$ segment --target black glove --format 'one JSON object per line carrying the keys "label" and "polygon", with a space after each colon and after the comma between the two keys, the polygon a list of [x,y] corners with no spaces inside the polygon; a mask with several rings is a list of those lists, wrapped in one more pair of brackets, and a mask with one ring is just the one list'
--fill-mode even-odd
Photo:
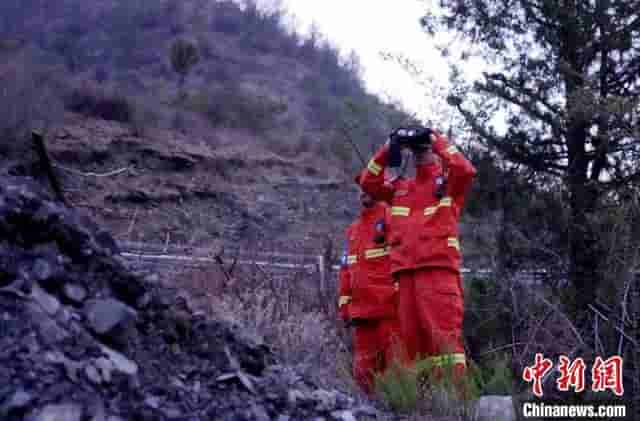
{"label": "black glove", "polygon": [[397,168],[401,166],[402,162],[402,154],[401,152],[402,146],[399,140],[399,138],[392,133],[390,137],[389,158],[389,166],[393,168]]}

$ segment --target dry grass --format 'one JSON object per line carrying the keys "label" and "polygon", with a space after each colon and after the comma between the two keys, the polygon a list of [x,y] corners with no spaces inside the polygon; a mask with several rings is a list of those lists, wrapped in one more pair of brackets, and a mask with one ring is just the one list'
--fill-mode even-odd
{"label": "dry grass", "polygon": [[337,320],[335,310],[335,287],[331,281],[324,291],[319,291],[317,275],[301,272],[276,275],[263,268],[242,266],[234,268],[231,280],[227,279],[219,267],[210,267],[193,269],[177,277],[179,285],[191,293],[193,307],[206,312],[209,316],[236,324],[263,337],[281,361],[297,366],[323,387],[345,390],[356,396],[362,396],[351,375],[351,358],[349,334]]}

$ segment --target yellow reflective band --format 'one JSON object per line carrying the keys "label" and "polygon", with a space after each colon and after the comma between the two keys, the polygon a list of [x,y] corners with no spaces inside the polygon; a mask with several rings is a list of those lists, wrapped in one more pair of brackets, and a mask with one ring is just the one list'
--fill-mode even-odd
{"label": "yellow reflective band", "polygon": [[443,207],[451,207],[452,205],[452,201],[451,197],[443,197],[437,205],[425,208],[424,213],[425,216],[429,216],[434,214],[437,210],[438,208]]}
{"label": "yellow reflective band", "polygon": [[459,252],[460,249],[459,239],[458,241],[458,239],[454,237],[451,237],[447,239],[448,246],[456,248]]}
{"label": "yellow reflective band", "polygon": [[438,206],[441,207],[450,207],[452,204],[452,198],[450,197],[443,197],[440,201]]}
{"label": "yellow reflective band", "polygon": [[378,176],[382,170],[382,167],[375,162],[374,160],[370,160],[367,167],[370,172],[372,173],[376,176]]}
{"label": "yellow reflective band", "polygon": [[387,248],[378,248],[376,249],[370,249],[365,251],[365,258],[368,259],[380,257],[390,254]]}
{"label": "yellow reflective band", "polygon": [[339,307],[341,307],[346,304],[348,304],[351,300],[351,296],[340,296],[339,299]]}
{"label": "yellow reflective band", "polygon": [[451,155],[455,154],[459,152],[456,146],[452,145],[446,149],[446,152],[450,155]]}
{"label": "yellow reflective band", "polygon": [[357,255],[349,255],[347,258],[347,264],[351,265],[357,262]]}
{"label": "yellow reflective band", "polygon": [[410,212],[410,208],[406,207],[399,207],[395,206],[391,208],[391,214],[394,216],[409,216]]}
{"label": "yellow reflective band", "polygon": [[466,365],[466,359],[464,353],[456,353],[452,354],[446,354],[438,356],[430,357],[426,359],[426,363],[432,366],[440,366],[460,364]]}

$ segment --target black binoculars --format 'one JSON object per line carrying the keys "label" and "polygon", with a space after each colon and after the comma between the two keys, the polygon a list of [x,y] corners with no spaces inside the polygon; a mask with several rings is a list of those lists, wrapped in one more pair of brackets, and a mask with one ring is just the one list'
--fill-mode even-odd
{"label": "black binoculars", "polygon": [[389,136],[390,142],[390,160],[389,165],[392,167],[398,167],[401,165],[402,161],[401,149],[405,147],[413,149],[423,149],[431,144],[431,135],[433,132],[431,128],[420,126],[413,126],[409,127],[403,127],[395,129]]}

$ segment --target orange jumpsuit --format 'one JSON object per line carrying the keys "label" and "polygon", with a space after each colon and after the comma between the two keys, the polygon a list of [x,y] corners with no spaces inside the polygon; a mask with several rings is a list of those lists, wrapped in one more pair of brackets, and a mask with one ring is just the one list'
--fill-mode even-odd
{"label": "orange jumpsuit", "polygon": [[339,312],[343,320],[354,322],[353,345],[353,365],[354,377],[365,391],[371,392],[375,374],[383,372],[389,364],[394,354],[394,345],[400,336],[397,318],[397,292],[391,278],[389,257],[386,236],[387,224],[384,219],[388,209],[383,203],[376,203],[372,208],[363,208],[359,218],[346,229],[347,245],[339,275]]}
{"label": "orange jumpsuit", "polygon": [[[360,182],[362,189],[376,199],[388,202],[391,206],[391,217],[389,243],[392,276],[399,284],[399,318],[405,352],[404,357],[409,365],[420,358],[427,367],[436,367],[453,363],[458,378],[464,374],[466,362],[464,352],[462,328],[463,318],[463,294],[460,272],[461,255],[458,234],[458,220],[462,211],[466,192],[476,172],[472,164],[441,134],[437,134],[433,146],[433,152],[440,157],[445,166],[435,163],[416,166],[416,177],[412,179],[400,178],[390,183],[385,181],[384,174],[389,158],[389,145],[380,148],[362,172]],[[442,198],[436,194],[439,185],[444,179],[443,167],[447,167],[446,184]]]}

